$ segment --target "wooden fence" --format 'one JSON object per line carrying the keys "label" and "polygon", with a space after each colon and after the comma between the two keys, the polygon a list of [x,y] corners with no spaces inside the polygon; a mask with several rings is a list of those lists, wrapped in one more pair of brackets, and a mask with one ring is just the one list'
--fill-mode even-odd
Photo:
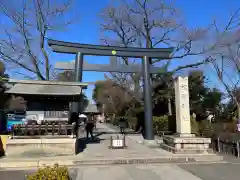
{"label": "wooden fence", "polygon": [[240,157],[240,134],[238,133],[223,133],[220,135],[212,137],[212,143],[211,145],[214,151],[216,152],[230,155],[235,156],[238,158]]}
{"label": "wooden fence", "polygon": [[39,125],[33,124],[31,125],[17,125],[13,126],[12,131],[11,129],[11,134],[13,138],[16,136],[40,136],[44,135],[59,136],[66,136],[73,135],[74,133],[74,125],[64,124],[57,124],[59,125],[53,124],[49,124]]}

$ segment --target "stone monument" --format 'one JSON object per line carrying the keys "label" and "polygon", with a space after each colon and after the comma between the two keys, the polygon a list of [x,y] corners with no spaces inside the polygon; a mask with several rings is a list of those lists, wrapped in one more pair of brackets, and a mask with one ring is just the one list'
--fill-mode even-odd
{"label": "stone monument", "polygon": [[196,137],[194,133],[193,135],[191,132],[191,120],[190,116],[189,99],[188,78],[189,77],[177,77],[175,81],[175,96],[176,118],[176,125],[177,129],[176,130],[177,134],[170,136],[164,136],[163,139],[163,145],[162,143],[163,148],[175,153],[206,153],[210,151],[209,146],[211,142],[211,138]]}
{"label": "stone monument", "polygon": [[177,133],[181,136],[192,136],[191,131],[190,111],[189,104],[189,97],[188,82],[188,78],[186,77],[178,77],[174,84],[175,90],[175,99],[176,113],[177,121],[176,119],[177,127]]}

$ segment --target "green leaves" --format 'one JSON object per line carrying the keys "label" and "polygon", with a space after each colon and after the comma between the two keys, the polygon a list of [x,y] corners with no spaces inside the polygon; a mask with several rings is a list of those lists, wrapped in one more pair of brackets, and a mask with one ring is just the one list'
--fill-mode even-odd
{"label": "green leaves", "polygon": [[[190,71],[188,76],[189,78],[189,96],[190,106],[191,112],[193,112],[202,117],[207,116],[206,109],[215,115],[216,111],[220,109],[222,94],[219,90],[215,89],[210,89],[206,86],[205,85],[206,79],[202,71],[198,70],[194,70],[196,71]],[[167,73],[161,75],[157,75],[154,80],[156,85],[153,90],[153,98],[155,102],[156,107],[161,107],[162,111],[165,107],[166,110],[167,103],[170,99],[173,105],[173,103],[175,98],[174,87],[174,81],[173,76]]]}

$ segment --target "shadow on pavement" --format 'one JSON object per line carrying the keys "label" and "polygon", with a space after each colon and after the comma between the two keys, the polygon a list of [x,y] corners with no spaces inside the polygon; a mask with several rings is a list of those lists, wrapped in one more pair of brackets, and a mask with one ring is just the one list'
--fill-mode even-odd
{"label": "shadow on pavement", "polygon": [[32,174],[36,172],[36,170],[0,170],[0,179],[3,180],[26,180],[26,175],[28,175]]}
{"label": "shadow on pavement", "polygon": [[99,133],[98,133],[93,137],[95,138],[89,138],[87,139],[86,137],[82,138],[76,139],[75,144],[75,154],[78,154],[82,152],[87,148],[87,144],[99,144],[102,140],[106,140],[104,139],[99,138],[100,135],[105,134],[101,132]]}

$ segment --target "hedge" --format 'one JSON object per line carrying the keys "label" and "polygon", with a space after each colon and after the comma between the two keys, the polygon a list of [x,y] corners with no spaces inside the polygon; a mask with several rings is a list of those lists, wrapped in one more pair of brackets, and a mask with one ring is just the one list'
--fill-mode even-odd
{"label": "hedge", "polygon": [[27,175],[27,180],[71,180],[71,178],[69,174],[68,169],[67,167],[60,167],[56,164],[52,167],[47,166],[43,168],[39,168],[37,172],[36,173],[31,175]]}
{"label": "hedge", "polygon": [[[172,134],[176,133],[176,119],[174,115],[173,116],[169,116],[165,115],[163,116],[153,116],[153,126],[155,134],[159,134],[161,132],[172,132]],[[213,134],[213,124],[206,120],[205,120],[198,122],[193,118],[191,116],[191,133],[195,134],[196,136],[200,136],[211,137]],[[127,120],[129,129],[130,128],[135,129],[138,121],[138,118],[140,118],[140,121],[144,119],[144,116],[140,115],[142,116],[135,117],[131,117],[125,116],[124,118]],[[120,117],[116,117],[112,122],[114,125],[118,125],[118,120],[119,122]]]}

